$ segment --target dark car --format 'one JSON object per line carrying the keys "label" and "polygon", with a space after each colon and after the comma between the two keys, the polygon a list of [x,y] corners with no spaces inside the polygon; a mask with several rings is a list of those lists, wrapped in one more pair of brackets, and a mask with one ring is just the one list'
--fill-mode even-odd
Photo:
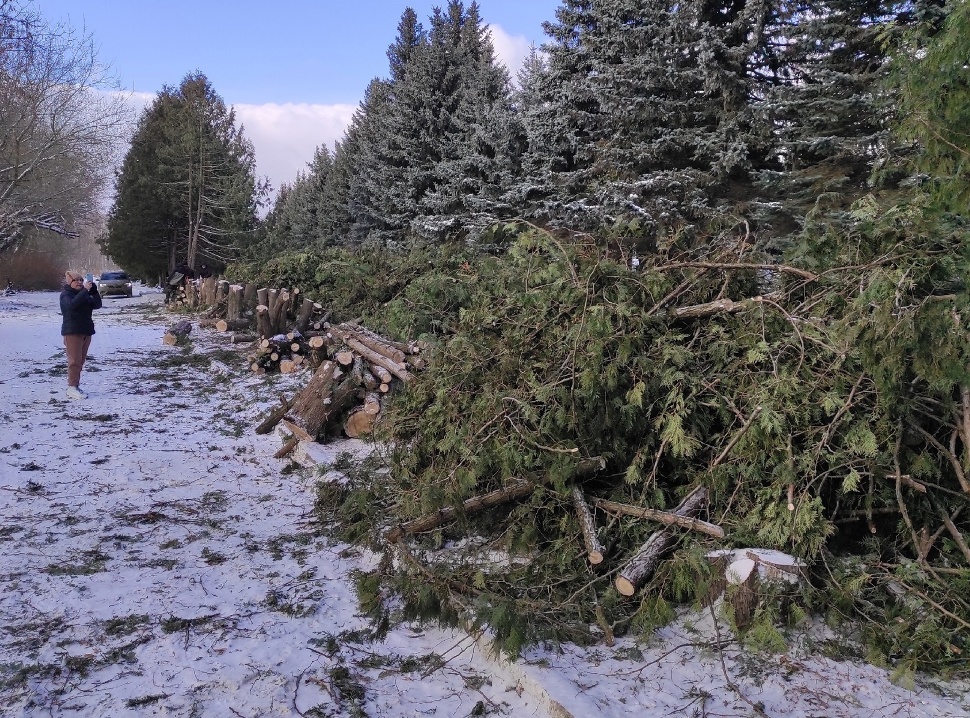
{"label": "dark car", "polygon": [[129,297],[133,296],[132,282],[128,275],[122,271],[111,271],[102,273],[97,281],[97,287],[99,292],[102,296],[117,295],[121,295]]}

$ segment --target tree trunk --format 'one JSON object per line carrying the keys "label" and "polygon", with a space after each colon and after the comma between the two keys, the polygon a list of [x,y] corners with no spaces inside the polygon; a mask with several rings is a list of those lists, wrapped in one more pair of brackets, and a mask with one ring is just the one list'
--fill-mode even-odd
{"label": "tree trunk", "polygon": [[256,322],[257,332],[259,336],[266,338],[270,337],[274,334],[272,326],[269,320],[269,310],[267,306],[261,304],[256,306]]}

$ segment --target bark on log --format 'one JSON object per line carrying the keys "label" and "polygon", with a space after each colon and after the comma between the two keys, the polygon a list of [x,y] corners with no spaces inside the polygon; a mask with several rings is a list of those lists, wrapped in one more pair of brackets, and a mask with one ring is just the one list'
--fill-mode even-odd
{"label": "bark on log", "polygon": [[206,305],[212,305],[217,303],[216,292],[216,285],[214,277],[209,277],[202,280],[200,290],[202,302]]}
{"label": "bark on log", "polygon": [[581,488],[574,485],[572,492],[574,506],[582,531],[588,559],[591,564],[596,565],[602,563],[604,556],[604,550],[597,537],[596,528],[594,520]]}
{"label": "bark on log", "polygon": [[373,363],[369,363],[370,370],[374,377],[382,384],[390,384],[392,377],[391,373],[384,367]]}
{"label": "bark on log", "polygon": [[284,332],[286,317],[286,312],[289,305],[289,300],[290,296],[286,289],[278,290],[274,302],[273,296],[273,292],[277,290],[270,290],[271,303],[269,309],[269,320],[275,334]]}
{"label": "bark on log", "polygon": [[254,311],[255,307],[258,303],[257,296],[257,288],[255,284],[251,283],[247,283],[243,285],[243,312],[250,312]]}
{"label": "bark on log", "polygon": [[286,456],[294,450],[299,444],[301,440],[298,436],[294,435],[284,443],[282,447],[278,451],[274,453],[274,458],[280,459]]}
{"label": "bark on log", "polygon": [[230,337],[230,343],[232,344],[249,343],[254,342],[257,338],[254,334],[244,333],[233,333]]}
{"label": "bark on log", "polygon": [[256,325],[259,336],[267,338],[274,334],[273,328],[269,319],[269,308],[263,304],[256,305]]}
{"label": "bark on log", "polygon": [[421,350],[420,346],[415,342],[408,343],[395,341],[382,336],[374,332],[359,324],[352,322],[347,322],[344,326],[350,328],[357,334],[371,337],[385,345],[393,347],[407,354],[418,354]]}
{"label": "bark on log", "polygon": [[269,288],[258,288],[256,291],[258,305],[268,306],[269,296]]}
{"label": "bark on log", "polygon": [[298,393],[294,399],[290,414],[289,421],[304,431],[312,440],[316,439],[317,434],[324,424],[330,413],[330,408],[333,402],[334,383],[339,366],[333,361],[325,361],[317,368],[306,387]]}
{"label": "bark on log", "polygon": [[[461,510],[464,515],[470,515],[484,510],[530,494],[535,490],[536,485],[528,481],[520,480],[504,488],[482,495],[471,498],[463,502]],[[387,532],[386,539],[391,542],[396,542],[404,536],[431,530],[440,526],[454,519],[459,514],[455,507],[445,507],[435,512],[398,525]]]}
{"label": "bark on log", "polygon": [[212,276],[205,281],[211,280],[215,282],[214,292],[213,293],[214,303],[220,303],[228,301],[230,286],[229,282],[225,280],[215,280]]}
{"label": "bark on log", "polygon": [[315,310],[321,306],[304,296],[298,314],[295,327],[300,333],[306,332],[308,328],[310,319]]}
{"label": "bark on log", "polygon": [[281,396],[281,401],[280,405],[272,410],[267,416],[255,429],[256,434],[264,435],[269,433],[283,418],[292,405],[292,399],[286,399],[285,396]]}
{"label": "bark on log", "polygon": [[698,519],[679,515],[675,513],[624,504],[601,499],[592,499],[596,507],[613,513],[642,518],[663,523],[669,526],[675,525],[709,535],[715,538],[723,539],[725,535],[723,528],[714,524]]}
{"label": "bark on log", "polygon": [[181,341],[191,332],[192,326],[190,322],[183,320],[177,323],[168,329],[163,337],[163,343],[170,346],[175,345]]}
{"label": "bark on log", "polygon": [[333,381],[343,376],[343,380],[334,386],[329,395],[322,401],[317,403],[304,413],[298,413],[296,404],[290,413],[287,425],[292,425],[298,427],[315,440],[324,432],[329,422],[340,414],[352,404],[357,395],[358,388],[350,375],[343,375],[335,371],[333,377]]}
{"label": "bark on log", "polygon": [[333,334],[349,344],[351,338],[365,347],[399,365],[403,364],[407,357],[404,351],[393,345],[389,341],[370,332],[358,331],[352,329],[345,325],[339,325],[330,329]]}
{"label": "bark on log", "polygon": [[241,320],[244,306],[243,286],[238,284],[232,284],[229,288],[226,317],[227,321],[236,321]]}
{"label": "bark on log", "polygon": [[370,392],[366,394],[362,408],[365,413],[375,416],[381,412],[382,406],[381,397],[376,393]]}
{"label": "bark on log", "polygon": [[223,332],[234,331],[248,328],[250,323],[246,320],[240,319],[228,320],[230,319],[220,319],[215,322],[214,327],[218,332]]}
{"label": "bark on log", "polygon": [[[669,527],[653,533],[645,543],[620,571],[614,583],[621,595],[632,596],[652,573],[660,559],[673,547],[677,537]],[[682,516],[691,516],[697,513],[707,502],[707,489],[700,485],[693,491],[674,509],[673,513]]]}

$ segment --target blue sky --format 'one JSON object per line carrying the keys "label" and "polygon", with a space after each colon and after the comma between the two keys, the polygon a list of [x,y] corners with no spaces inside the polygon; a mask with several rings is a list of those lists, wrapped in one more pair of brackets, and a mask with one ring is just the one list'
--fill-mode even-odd
{"label": "blue sky", "polygon": [[[393,42],[403,9],[412,7],[426,27],[434,7],[446,5],[447,0],[51,0],[34,0],[34,8],[50,21],[63,20],[93,35],[101,60],[111,66],[122,85],[143,102],[165,85],[177,85],[188,72],[203,71],[223,99],[234,107],[256,149],[258,173],[270,177],[275,189],[284,181],[291,181],[310,159],[316,146],[339,140],[370,79],[387,74],[386,49]],[[491,26],[497,53],[514,72],[532,43],[543,43],[542,21],[553,20],[560,0],[479,0],[482,19]]]}

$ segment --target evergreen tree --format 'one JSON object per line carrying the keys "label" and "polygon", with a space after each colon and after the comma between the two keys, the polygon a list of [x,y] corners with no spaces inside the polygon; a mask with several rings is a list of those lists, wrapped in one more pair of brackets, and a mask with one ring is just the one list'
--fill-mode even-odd
{"label": "evergreen tree", "polygon": [[448,56],[453,66],[455,85],[452,99],[445,105],[449,123],[442,126],[440,159],[435,168],[435,187],[423,198],[418,219],[419,225],[436,224],[439,229],[447,227],[452,235],[476,232],[500,218],[510,216],[513,209],[501,202],[511,183],[517,161],[515,146],[510,140],[515,133],[508,73],[496,60],[490,36],[480,17],[478,4],[474,1],[463,14],[460,3],[450,3],[446,41],[455,44]]}
{"label": "evergreen tree", "polygon": [[814,0],[804,3],[776,2],[767,29],[775,51],[757,68],[766,78],[766,91],[758,107],[777,139],[778,168],[765,168],[757,178],[772,213],[768,218],[780,238],[800,230],[805,213],[812,211],[840,212],[869,190],[873,165],[886,157],[894,95],[887,91],[888,53],[897,39],[895,29],[908,23],[913,3],[909,0]]}
{"label": "evergreen tree", "polygon": [[284,186],[286,190],[281,190],[273,209],[273,225],[271,230],[267,232],[267,240],[275,247],[282,251],[318,246],[322,246],[325,242],[322,216],[324,191],[330,179],[330,175],[333,165],[333,157],[328,148],[322,144],[315,151],[313,160],[308,166],[306,172],[300,172],[292,186]]}
{"label": "evergreen tree", "polygon": [[103,251],[121,264],[147,276],[166,274],[181,259],[193,266],[203,262],[218,268],[238,257],[244,246],[252,242],[258,204],[266,188],[255,179],[253,147],[236,123],[234,111],[227,107],[203,74],[188,75],[178,88],[166,87],[144,113],[116,181],[117,194],[101,244]]}
{"label": "evergreen tree", "polygon": [[916,27],[899,54],[901,89],[899,115],[902,122],[901,133],[903,138],[916,141],[921,149],[916,169],[933,180],[928,185],[935,209],[965,215],[970,204],[970,135],[966,132],[970,124],[970,79],[967,75],[967,61],[970,56],[970,5],[966,2],[949,2],[941,8],[941,2],[929,1],[917,4],[915,11]]}
{"label": "evergreen tree", "polygon": [[567,0],[557,12],[557,22],[545,25],[551,40],[545,47],[550,58],[529,123],[531,135],[528,185],[545,188],[538,214],[589,227],[611,224],[622,218],[632,218],[649,233],[703,219],[712,213],[712,199],[726,194],[726,183],[745,183],[749,170],[769,156],[766,136],[754,120],[751,102],[757,88],[751,70],[752,59],[763,42],[767,3],[757,0],[694,0],[686,3],[669,0],[610,0],[602,2]]}

